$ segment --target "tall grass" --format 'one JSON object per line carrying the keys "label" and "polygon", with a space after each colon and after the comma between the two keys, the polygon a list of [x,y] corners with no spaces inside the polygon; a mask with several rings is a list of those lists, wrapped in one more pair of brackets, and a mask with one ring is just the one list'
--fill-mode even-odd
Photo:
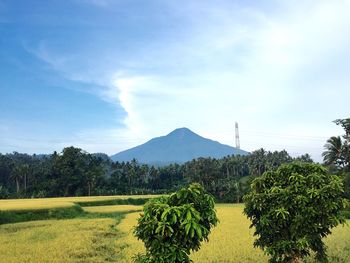
{"label": "tall grass", "polygon": [[104,262],[123,262],[118,252],[115,248],[115,241],[119,235],[115,227],[120,220],[120,216],[113,219],[109,218],[79,219],[57,220],[46,220],[4,225],[0,226],[0,262],[9,263],[27,262],[28,263],[43,263]]}

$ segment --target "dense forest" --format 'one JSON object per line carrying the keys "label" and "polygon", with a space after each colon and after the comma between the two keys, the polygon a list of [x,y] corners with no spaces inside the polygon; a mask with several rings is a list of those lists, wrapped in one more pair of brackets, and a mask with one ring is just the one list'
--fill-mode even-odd
{"label": "dense forest", "polygon": [[199,158],[183,164],[173,164],[166,166],[158,167],[141,164],[134,160],[127,162],[112,162],[106,154],[90,154],[78,148],[72,147],[67,147],[60,153],[55,152],[50,155],[30,155],[15,152],[11,154],[0,155],[0,198],[20,198],[67,196],[102,195],[133,194],[166,193],[177,189],[191,182],[199,182],[220,201],[240,201],[243,194],[247,191],[249,179],[260,175],[269,169],[275,169],[281,164],[297,160],[307,162],[313,162],[308,154],[293,159],[286,151],[268,152],[262,149],[253,152],[246,156],[228,156],[222,159],[204,158]]}
{"label": "dense forest", "polygon": [[[254,178],[261,175],[268,170],[275,170],[282,164],[295,161],[308,162],[313,162],[310,156],[306,154],[293,159],[286,151],[278,151],[272,152],[260,149],[245,156],[236,155],[225,157],[221,159],[207,158],[200,158],[181,164],[175,164],[157,167],[138,163],[135,159],[129,162],[114,162],[105,154],[91,154],[74,147],[67,147],[60,153],[55,152],[50,155],[30,155],[15,152],[11,154],[0,154],[0,198],[24,198],[70,196],[107,195],[138,194],[150,194],[167,193],[193,182],[197,182],[203,185],[207,191],[213,194],[217,201],[228,202],[240,202],[243,196],[249,189],[250,181]],[[325,165],[329,168],[329,172],[343,176],[346,194],[350,198],[350,119],[336,119],[335,123],[344,129],[345,135],[332,137],[327,141],[323,155]]]}

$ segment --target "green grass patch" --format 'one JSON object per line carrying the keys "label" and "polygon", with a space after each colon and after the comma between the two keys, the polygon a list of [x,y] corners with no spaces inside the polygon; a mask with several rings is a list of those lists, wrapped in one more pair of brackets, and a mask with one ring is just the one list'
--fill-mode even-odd
{"label": "green grass patch", "polygon": [[87,213],[79,205],[75,205],[71,207],[55,208],[48,209],[28,210],[24,210],[4,211],[0,211],[0,224],[4,224],[22,222],[39,220],[56,219],[67,219],[79,217],[83,216]]}
{"label": "green grass patch", "polygon": [[126,199],[117,199],[105,200],[87,201],[81,202],[77,202],[75,203],[83,207],[94,206],[100,206],[119,205],[143,205],[152,198],[128,198]]}
{"label": "green grass patch", "polygon": [[106,218],[110,218],[114,219],[119,218],[123,218],[125,214],[129,213],[130,211],[101,212],[91,213],[84,211],[82,207],[78,205],[74,205],[73,207],[63,208],[45,209],[35,210],[27,211],[29,210],[21,211],[0,211],[0,224],[7,224],[23,222],[32,221],[42,220],[57,219],[69,219],[78,218],[83,219]]}

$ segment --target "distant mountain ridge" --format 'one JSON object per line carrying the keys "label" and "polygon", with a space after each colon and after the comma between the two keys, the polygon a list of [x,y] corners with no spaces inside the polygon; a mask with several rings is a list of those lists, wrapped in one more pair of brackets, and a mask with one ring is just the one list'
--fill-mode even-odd
{"label": "distant mountain ridge", "polygon": [[129,161],[135,158],[138,162],[147,164],[162,165],[173,163],[183,163],[199,157],[204,157],[221,158],[230,155],[247,155],[248,152],[205,138],[193,132],[187,128],[178,128],[168,134],[168,135],[154,138],[143,144],[116,154],[109,157],[114,161]]}

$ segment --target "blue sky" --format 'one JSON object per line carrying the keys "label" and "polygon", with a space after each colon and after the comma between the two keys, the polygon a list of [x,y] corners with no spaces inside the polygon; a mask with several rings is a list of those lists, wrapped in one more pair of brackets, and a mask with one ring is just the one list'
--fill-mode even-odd
{"label": "blue sky", "polygon": [[152,0],[148,1],[96,0],[38,1],[0,0],[0,152],[49,153],[70,145],[80,147],[90,152],[104,152],[112,154],[139,144],[153,137],[163,135],[179,127],[187,127],[201,135],[230,145],[234,144],[234,122],[239,121],[242,148],[249,151],[263,147],[269,150],[287,150],[293,155],[309,153],[318,161],[327,137],[343,133],[341,129],[332,123],[333,119],[349,117],[350,77],[350,0],[330,1],[183,1]]}

